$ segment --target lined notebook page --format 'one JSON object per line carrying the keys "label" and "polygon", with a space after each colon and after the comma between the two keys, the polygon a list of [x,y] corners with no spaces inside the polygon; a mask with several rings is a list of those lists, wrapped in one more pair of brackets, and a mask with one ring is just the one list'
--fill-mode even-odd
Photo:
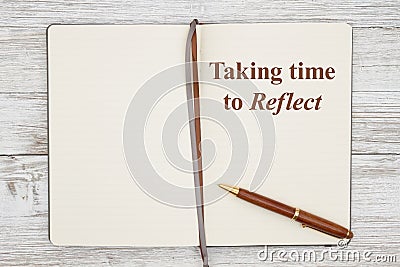
{"label": "lined notebook page", "polygon": [[[125,162],[122,138],[125,115],[131,100],[139,88],[154,75],[174,65],[184,62],[185,41],[187,36],[187,26],[50,26],[49,31],[49,72],[50,176],[50,238],[53,243],[60,245],[155,246],[175,246],[198,245],[196,213],[194,209],[180,209],[163,204],[144,193],[133,180]],[[158,131],[149,131],[146,138],[154,140],[147,143],[155,164],[159,161],[165,161],[162,150],[157,154],[162,125],[158,125]],[[184,172],[168,176],[169,170],[164,175],[183,183],[193,183],[192,175]],[[186,100],[185,90],[172,96],[169,100],[179,103]]]}
{"label": "lined notebook page", "polygon": [[[254,61],[256,66],[281,66],[283,80],[280,85],[271,85],[271,79],[255,79],[251,81],[258,89],[269,97],[279,97],[284,92],[292,92],[301,97],[322,95],[321,109],[317,111],[293,110],[284,110],[272,118],[276,127],[265,131],[275,131],[275,152],[269,175],[257,192],[284,203],[313,213],[347,227],[350,223],[351,94],[351,64],[352,42],[351,27],[345,24],[231,24],[227,25],[201,25],[200,31],[201,60],[207,62],[225,62],[227,67],[236,67],[236,61],[249,68]],[[228,194],[223,199],[206,207],[206,215],[207,237],[209,245],[314,244],[336,244],[337,239],[310,229],[302,229],[299,223],[294,222],[284,217],[245,202]],[[244,120],[244,125],[249,136],[249,165],[239,185],[244,188],[249,188],[258,164],[259,148],[272,149],[262,145],[261,139],[257,135],[258,131],[250,120]],[[288,79],[290,65],[303,62],[304,66],[333,66],[337,72],[334,80],[316,80],[302,81]],[[216,90],[215,86],[204,85],[201,89],[202,97],[213,98],[223,103],[228,90]],[[214,179],[220,175],[220,170],[209,168],[204,173],[205,179]],[[218,126],[203,127],[203,138],[212,138]],[[214,69],[207,66],[202,71],[204,80],[214,77]],[[225,111],[222,105],[220,112],[235,112],[239,116],[247,116],[250,112],[247,107],[237,111]],[[246,81],[234,79],[223,82],[228,86]],[[228,155],[229,147],[224,151],[220,152],[219,156]],[[264,110],[255,110],[255,114],[269,112]],[[205,195],[209,197],[214,193],[210,189]],[[247,146],[239,143],[238,146]]]}

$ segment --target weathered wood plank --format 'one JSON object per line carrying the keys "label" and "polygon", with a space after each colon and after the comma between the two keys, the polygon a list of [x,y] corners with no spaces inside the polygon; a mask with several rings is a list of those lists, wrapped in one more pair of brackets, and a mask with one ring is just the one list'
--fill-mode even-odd
{"label": "weathered wood plank", "polygon": [[352,130],[352,154],[400,154],[400,113],[353,113]]}
{"label": "weathered wood plank", "polygon": [[348,1],[320,1],[316,2],[312,0],[300,1],[292,1],[282,0],[265,2],[260,0],[238,1],[187,1],[183,0],[173,1],[154,1],[134,2],[123,0],[87,1],[66,1],[52,0],[30,1],[13,1],[1,0],[0,5],[3,9],[0,24],[16,27],[44,27],[49,24],[57,22],[64,23],[159,23],[186,23],[194,17],[208,23],[213,22],[225,23],[230,22],[294,22],[347,22],[357,26],[365,27],[372,26],[400,26],[399,14],[399,3],[395,0],[366,2],[354,0]]}
{"label": "weathered wood plank", "polygon": [[[0,92],[46,92],[46,44],[45,27],[37,28],[5,28],[0,27],[0,58],[2,59],[0,63]],[[353,35],[354,42],[353,49],[353,91],[400,91],[400,77],[398,74],[400,70],[400,49],[398,49],[400,41],[400,28],[354,28]]]}
{"label": "weathered wood plank", "polygon": [[[47,156],[29,156],[7,157],[2,156],[0,162],[0,266],[24,266],[28,265],[51,266],[57,265],[82,266],[200,266],[200,258],[196,247],[179,248],[113,248],[87,247],[57,247],[50,244],[47,235]],[[353,164],[352,173],[352,226],[355,236],[349,249],[364,251],[371,251],[377,254],[394,255],[399,252],[398,247],[400,240],[400,227],[398,223],[400,219],[400,205],[398,197],[400,193],[400,155],[357,155],[352,157]],[[257,252],[263,247],[244,247],[228,248],[210,248],[210,254],[212,266],[253,266],[257,265],[262,266],[267,263],[257,260]],[[302,251],[312,249],[308,247],[286,247],[270,246],[269,250],[276,250],[281,249]],[[360,266],[357,262],[350,262],[349,266]],[[325,247],[313,247],[318,251],[322,251]],[[283,262],[281,266],[288,266]],[[329,261],[324,262],[329,265]]]}
{"label": "weathered wood plank", "polygon": [[19,154],[47,154],[47,94],[27,94],[0,94],[0,155]]}
{"label": "weathered wood plank", "polygon": [[[385,113],[400,113],[400,90],[395,92],[353,92],[352,97],[352,112],[355,113],[382,114]],[[383,118],[388,116],[382,115]],[[381,115],[373,115],[378,117]]]}
{"label": "weathered wood plank", "polygon": [[[354,92],[353,95],[353,152],[358,154],[385,153],[400,153],[400,92]],[[0,155],[29,154],[47,154],[47,94],[41,93],[19,93],[17,94],[7,93],[0,94]]]}
{"label": "weathered wood plank", "polygon": [[377,65],[363,66],[353,66],[353,77],[352,81],[353,85],[353,91],[380,91],[384,92],[395,91],[400,91],[400,66],[396,65],[384,65],[385,62],[383,61]]}

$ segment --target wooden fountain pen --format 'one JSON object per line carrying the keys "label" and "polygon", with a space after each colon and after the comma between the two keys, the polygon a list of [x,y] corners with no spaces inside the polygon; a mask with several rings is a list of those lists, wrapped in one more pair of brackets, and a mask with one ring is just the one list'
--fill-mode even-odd
{"label": "wooden fountain pen", "polygon": [[308,227],[338,238],[344,238],[349,239],[353,238],[353,233],[349,230],[337,224],[325,219],[294,207],[292,207],[264,196],[249,191],[241,188],[220,184],[219,186],[240,198],[251,203],[264,208],[282,215],[292,219],[302,224],[303,227]]}

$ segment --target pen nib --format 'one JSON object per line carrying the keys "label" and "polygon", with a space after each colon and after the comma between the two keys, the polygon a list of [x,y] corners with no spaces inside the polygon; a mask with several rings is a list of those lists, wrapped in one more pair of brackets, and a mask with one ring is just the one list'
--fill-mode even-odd
{"label": "pen nib", "polygon": [[239,189],[238,187],[234,187],[222,184],[219,184],[220,187],[236,195],[239,193]]}

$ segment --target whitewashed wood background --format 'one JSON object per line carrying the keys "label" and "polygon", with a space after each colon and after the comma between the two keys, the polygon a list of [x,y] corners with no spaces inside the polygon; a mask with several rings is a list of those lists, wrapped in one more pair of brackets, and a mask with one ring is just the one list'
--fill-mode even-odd
{"label": "whitewashed wood background", "polygon": [[[375,255],[397,255],[397,267],[400,263],[400,101],[400,1],[303,1],[281,1],[265,2],[260,0],[180,1],[162,1],[84,0],[80,1],[44,0],[20,1],[0,0],[0,266],[108,266],[200,266],[201,262],[198,249],[194,247],[182,248],[152,248],[55,247],[48,242],[47,191],[48,168],[47,163],[46,27],[51,23],[163,24],[187,24],[194,18],[210,23],[275,22],[347,22],[353,26],[354,49],[353,62],[353,102],[352,211],[352,228],[356,236],[349,246],[351,250],[370,251]],[[211,266],[262,266],[271,263],[258,261],[257,252],[263,247],[209,248]],[[326,261],[315,263],[303,263],[302,265],[333,266],[341,263]],[[271,247],[269,249],[304,250],[311,247]],[[345,265],[360,266],[358,262],[350,262]],[[284,267],[290,263],[276,263]],[[325,247],[316,247],[318,252]]]}

